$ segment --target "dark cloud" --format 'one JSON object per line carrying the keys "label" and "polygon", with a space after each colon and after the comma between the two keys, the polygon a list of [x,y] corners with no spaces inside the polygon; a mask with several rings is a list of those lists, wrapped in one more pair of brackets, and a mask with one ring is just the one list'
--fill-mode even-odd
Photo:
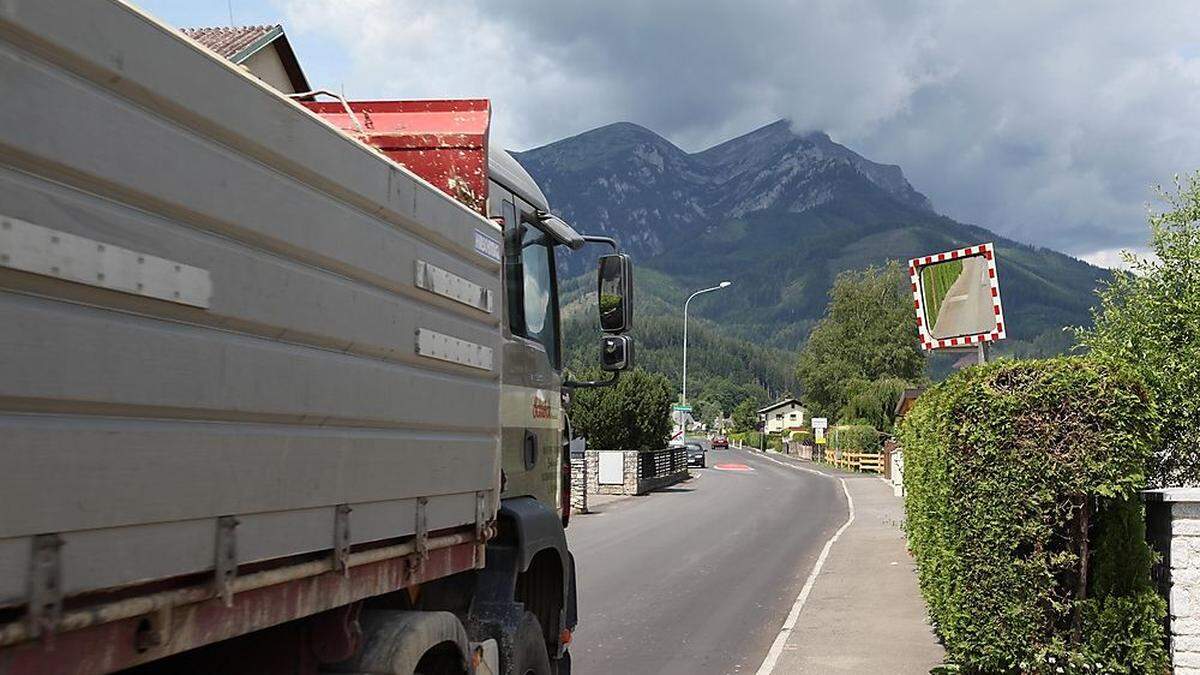
{"label": "dark cloud", "polygon": [[801,129],[820,129],[874,160],[899,164],[941,212],[1027,241],[1101,259],[1113,248],[1143,245],[1145,209],[1153,185],[1200,166],[1200,10],[1195,2],[1040,2],[992,3],[874,0],[801,2],[658,0],[457,2],[283,0],[293,30],[326,34],[348,53],[347,93],[399,97],[488,96],[495,102],[497,138],[511,147],[527,148],[620,119],[648,126],[689,150],[697,150],[784,116]]}

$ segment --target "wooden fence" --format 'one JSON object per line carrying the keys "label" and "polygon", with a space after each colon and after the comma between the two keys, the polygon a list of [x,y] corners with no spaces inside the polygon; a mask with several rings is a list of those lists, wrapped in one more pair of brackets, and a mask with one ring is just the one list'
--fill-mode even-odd
{"label": "wooden fence", "polygon": [[826,463],[838,468],[856,471],[884,474],[887,455],[879,453],[868,453],[834,449],[826,447],[816,446],[821,449],[814,450],[813,460]]}

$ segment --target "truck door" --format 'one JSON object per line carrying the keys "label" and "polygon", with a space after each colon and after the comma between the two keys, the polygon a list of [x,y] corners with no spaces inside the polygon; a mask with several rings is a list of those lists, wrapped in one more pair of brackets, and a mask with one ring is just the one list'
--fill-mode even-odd
{"label": "truck door", "polygon": [[504,298],[507,323],[503,361],[501,407],[502,441],[502,464],[505,480],[503,497],[533,496],[550,507],[557,507],[560,475],[559,467],[562,426],[561,403],[561,345],[558,293],[553,240],[538,228],[535,208],[509,192],[500,200],[504,226]]}

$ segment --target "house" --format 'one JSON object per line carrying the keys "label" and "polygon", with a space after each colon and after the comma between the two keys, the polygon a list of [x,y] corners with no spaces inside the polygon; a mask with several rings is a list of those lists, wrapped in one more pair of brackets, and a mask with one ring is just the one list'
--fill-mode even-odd
{"label": "house", "polygon": [[924,387],[920,388],[909,388],[904,390],[897,402],[894,412],[897,422],[906,415],[913,405],[918,397],[924,392]]}
{"label": "house", "polygon": [[796,398],[785,398],[758,410],[758,415],[764,422],[764,430],[769,433],[777,433],[789,430],[806,428],[810,420],[805,409]]}
{"label": "house", "polygon": [[241,66],[267,84],[286,94],[308,92],[311,88],[285,35],[281,25],[266,25],[262,26],[188,28],[180,29],[186,36],[235,64]]}

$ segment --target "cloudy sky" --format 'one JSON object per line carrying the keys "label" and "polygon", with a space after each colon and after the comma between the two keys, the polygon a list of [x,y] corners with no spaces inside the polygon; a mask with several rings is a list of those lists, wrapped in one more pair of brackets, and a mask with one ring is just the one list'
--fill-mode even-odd
{"label": "cloudy sky", "polygon": [[1056,248],[1102,264],[1115,261],[1118,249],[1144,247],[1146,206],[1154,202],[1153,185],[1170,183],[1174,174],[1200,169],[1200,3],[1195,0],[976,3],[964,0],[604,0],[142,0],[141,5],[175,25],[228,24],[231,5],[235,24],[283,22],[311,81],[356,97],[410,98],[484,96],[494,100],[494,138],[513,149],[526,149],[612,122],[629,121],[651,128],[691,152],[784,117],[798,130],[820,129],[873,160],[901,165],[913,186],[927,194],[940,212],[1030,243]]}

